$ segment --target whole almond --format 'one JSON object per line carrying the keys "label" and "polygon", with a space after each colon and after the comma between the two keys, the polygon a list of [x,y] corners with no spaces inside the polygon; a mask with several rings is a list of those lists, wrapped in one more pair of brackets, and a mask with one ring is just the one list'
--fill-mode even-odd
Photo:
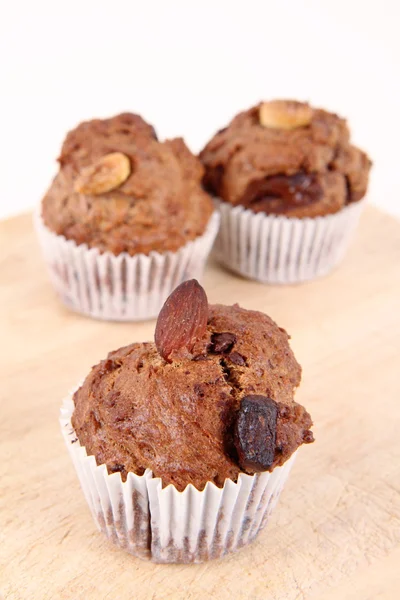
{"label": "whole almond", "polygon": [[204,290],[197,281],[193,279],[180,284],[167,299],[159,314],[155,331],[155,344],[160,355],[168,362],[172,361],[172,356],[181,357],[189,357],[195,343],[203,337],[206,331],[208,316],[208,300]]}
{"label": "whole almond", "polygon": [[281,100],[262,102],[259,111],[259,116],[260,124],[265,127],[277,129],[284,129],[288,130],[304,126],[309,125],[312,119],[313,111],[311,107],[307,104],[295,101]]}
{"label": "whole almond", "polygon": [[91,165],[82,169],[78,177],[75,182],[74,188],[76,192],[83,194],[94,195],[99,195],[108,192],[117,188],[129,177],[131,170],[131,166],[129,158],[124,154],[119,152],[116,152],[105,155]]}

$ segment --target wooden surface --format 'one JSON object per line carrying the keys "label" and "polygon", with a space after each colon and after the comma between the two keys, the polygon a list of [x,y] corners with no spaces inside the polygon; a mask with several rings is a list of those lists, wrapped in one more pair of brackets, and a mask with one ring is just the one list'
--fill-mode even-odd
{"label": "wooden surface", "polygon": [[290,600],[314,598],[318,600],[375,600],[400,598],[400,240],[400,223],[369,207],[362,218],[360,229],[345,261],[329,278],[293,287],[269,287],[239,279],[211,265],[204,280],[210,301],[239,302],[242,306],[266,311],[292,334],[292,345],[303,368],[303,382],[297,397],[314,416],[316,444],[303,448],[276,511],[267,527],[254,544],[223,560],[195,566],[155,565],[136,559],[111,545],[95,528],[59,431],[58,415],[61,399],[107,351],[137,340],[152,339],[154,323],[121,324],[97,322],[70,313],[58,303],[49,284],[28,215],[0,223],[1,396],[0,401],[0,592],[6,600],[111,599],[211,599]]}

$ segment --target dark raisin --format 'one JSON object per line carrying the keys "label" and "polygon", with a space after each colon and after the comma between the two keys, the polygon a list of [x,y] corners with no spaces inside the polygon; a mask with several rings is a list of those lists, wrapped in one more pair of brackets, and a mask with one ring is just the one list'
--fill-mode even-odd
{"label": "dark raisin", "polygon": [[210,352],[217,354],[227,353],[230,352],[236,342],[237,338],[234,334],[226,332],[221,333],[213,333],[211,337],[211,343],[209,348]]}
{"label": "dark raisin", "polygon": [[293,175],[286,175],[280,174],[266,177],[265,179],[251,181],[246,190],[241,200],[240,204],[250,208],[256,212],[262,211],[268,213],[281,214],[286,212],[288,208],[307,206],[320,201],[323,196],[323,191],[318,174],[314,173],[299,172]]}
{"label": "dark raisin", "polygon": [[228,357],[230,361],[234,364],[239,366],[243,366],[246,365],[246,360],[242,355],[237,352],[231,352]]}
{"label": "dark raisin", "polygon": [[273,400],[265,396],[255,395],[250,395],[243,398],[237,416],[234,431],[234,442],[238,455],[239,465],[243,470],[251,473],[268,470],[272,466],[275,453],[278,406]]}

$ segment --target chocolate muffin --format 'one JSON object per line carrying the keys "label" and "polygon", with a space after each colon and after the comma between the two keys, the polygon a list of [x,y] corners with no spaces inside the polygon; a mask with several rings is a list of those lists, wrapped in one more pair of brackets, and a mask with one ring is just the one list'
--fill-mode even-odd
{"label": "chocolate muffin", "polygon": [[[109,119],[89,121],[81,124],[67,135],[58,160],[60,168],[42,202],[40,230],[43,245],[61,296],[66,303],[79,311],[107,318],[140,318],[156,315],[166,297],[176,285],[189,276],[200,275],[215,235],[218,223],[211,198],[201,187],[203,168],[200,162],[189,150],[181,138],[159,142],[153,128],[138,115],[127,113]],[[155,288],[158,298],[150,302],[147,296],[143,305],[149,307],[150,315],[136,308],[144,294],[151,294]],[[78,262],[77,249],[82,262],[81,269],[70,264]],[[121,287],[124,298],[120,307]],[[112,296],[111,301],[103,296],[108,294]],[[79,270],[92,271],[82,275]],[[172,274],[172,281],[164,281]],[[55,248],[55,238],[60,246]],[[107,263],[103,269],[100,262]],[[102,286],[107,288],[103,294]]]}
{"label": "chocolate muffin", "polygon": [[[313,442],[310,414],[294,400],[294,392],[300,382],[301,370],[289,345],[287,333],[264,314],[234,306],[208,305],[205,292],[194,279],[180,285],[167,300],[158,318],[154,342],[135,343],[110,353],[107,358],[96,365],[73,397],[72,433],[87,454],[95,457],[97,465],[106,465],[109,476],[118,472],[121,484],[143,479],[149,483],[150,513],[158,515],[159,508],[152,510],[152,501],[161,502],[160,496],[152,500],[150,488],[160,480],[159,493],[179,494],[184,491],[204,503],[210,484],[221,494],[228,495],[232,485],[235,495],[242,486],[251,514],[256,513],[259,518],[256,525],[251,521],[254,538],[272,497],[264,491],[270,476],[277,477],[279,491],[291,462],[291,458],[301,444]],[[232,549],[226,547],[226,540],[214,541],[210,551],[220,555]],[[254,496],[257,505],[251,508],[250,493]],[[250,490],[240,479],[248,476]],[[151,527],[157,530],[161,526],[152,522]],[[258,484],[264,486],[262,491],[255,491]]]}
{"label": "chocolate muffin", "polygon": [[346,204],[360,200],[366,194],[371,161],[364,152],[349,143],[350,133],[345,120],[336,115],[320,109],[314,109],[304,103],[283,100],[262,103],[236,116],[227,127],[216,134],[199,155],[205,167],[204,186],[210,192],[233,205],[241,205],[254,211],[269,214],[282,214],[298,218],[322,216],[340,211]]}
{"label": "chocolate muffin", "polygon": [[[244,397],[259,397],[273,414],[275,423],[273,458],[265,470],[270,470],[286,461],[301,443],[310,440],[311,419],[305,409],[294,401],[293,392],[300,382],[301,370],[289,346],[287,334],[266,315],[234,306],[209,306],[206,326],[198,331],[201,335],[185,353],[171,352],[165,361],[154,343],[132,344],[109,354],[107,358],[94,368],[74,397],[75,410],[72,422],[78,438],[89,454],[93,454],[98,464],[106,464],[109,472],[120,471],[124,479],[129,471],[142,475],[147,467],[167,485],[171,483],[181,491],[190,483],[201,490],[211,480],[221,488],[228,477],[236,482],[240,470],[253,474],[259,469],[253,466],[240,465],[234,441],[234,422]],[[194,283],[182,283],[181,294]],[[189,313],[194,306],[187,304],[181,308]],[[176,301],[176,291],[166,310]],[[159,329],[163,317],[162,313],[157,324]],[[171,326],[178,327],[176,320]]]}
{"label": "chocolate muffin", "polygon": [[175,251],[188,242],[203,234],[213,212],[213,205],[209,195],[202,190],[200,184],[204,169],[199,161],[189,150],[181,138],[159,142],[153,128],[138,115],[126,113],[106,120],[93,120],[81,124],[67,135],[59,159],[60,169],[42,202],[42,214],[45,225],[57,234],[81,244],[97,248],[102,252],[109,251],[116,255],[125,252],[129,254]]}
{"label": "chocolate muffin", "polygon": [[[303,103],[290,100],[277,100],[260,104],[236,116],[227,127],[218,132],[199,154],[206,170],[203,180],[204,188],[221,200],[222,220],[221,234],[217,242],[217,252],[221,260],[230,267],[250,277],[266,281],[295,281],[312,278],[330,270],[342,256],[359,215],[360,207],[353,205],[362,199],[366,193],[371,162],[365,153],[350,143],[350,133],[345,120],[334,114]],[[258,239],[249,253],[253,257],[261,244],[264,255],[258,257],[258,263],[262,261],[266,251],[286,254],[287,260],[278,258],[272,266],[267,254],[264,272],[261,264],[242,264],[248,238],[258,237],[260,218],[257,222],[248,215],[246,223],[239,224],[239,216],[245,213],[239,209],[232,214],[231,207],[241,207],[257,214],[268,215],[269,219],[262,222],[264,240]],[[302,256],[302,250],[309,237],[320,237],[326,247],[305,252],[306,256]],[[282,248],[277,247],[271,237],[271,228],[285,227],[288,231],[281,231],[278,237],[286,240]],[[296,238],[305,236],[305,228],[315,230],[293,250],[291,232],[296,226]],[[314,219],[339,214],[340,217],[300,224],[295,225],[299,219]],[[243,243],[238,238],[238,229],[243,237],[243,228],[248,227],[246,239]],[[310,253],[317,256],[316,264],[308,261]],[[277,221],[276,216],[284,216],[288,219]],[[237,253],[232,247],[240,245]],[[232,224],[233,215],[238,217]],[[238,265],[238,254],[242,262]],[[323,228],[319,234],[316,228]]]}

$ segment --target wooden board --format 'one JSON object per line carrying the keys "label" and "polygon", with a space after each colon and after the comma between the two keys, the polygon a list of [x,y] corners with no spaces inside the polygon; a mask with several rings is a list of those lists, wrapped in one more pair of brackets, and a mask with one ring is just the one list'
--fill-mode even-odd
{"label": "wooden board", "polygon": [[266,311],[292,334],[292,345],[305,373],[297,399],[306,405],[314,418],[316,443],[302,449],[276,512],[256,543],[223,560],[200,565],[154,565],[135,558],[112,546],[95,528],[59,431],[58,415],[61,399],[107,351],[134,341],[152,339],[154,322],[131,324],[101,323],[70,313],[59,304],[48,281],[28,215],[0,223],[0,313],[1,317],[0,460],[0,591],[6,600],[111,599],[211,599],[290,600],[314,598],[320,600],[400,599],[400,391],[399,368],[400,346],[400,223],[370,207],[363,216],[359,232],[345,261],[331,276],[315,282],[291,287],[270,287],[237,278],[211,264],[204,281],[210,301],[230,303],[237,301],[244,307]]}

